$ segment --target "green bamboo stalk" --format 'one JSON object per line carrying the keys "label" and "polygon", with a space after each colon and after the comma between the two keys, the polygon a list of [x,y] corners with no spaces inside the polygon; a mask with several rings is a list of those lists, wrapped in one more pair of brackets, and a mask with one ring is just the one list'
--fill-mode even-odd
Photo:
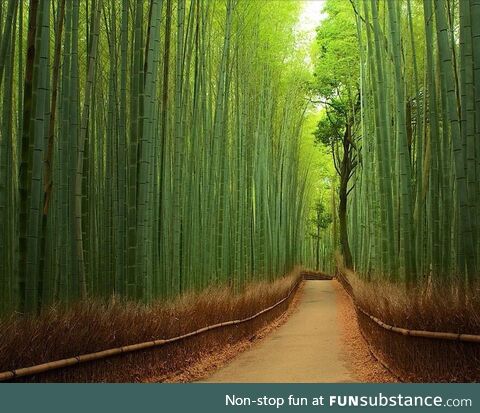
{"label": "green bamboo stalk", "polygon": [[393,63],[395,75],[396,119],[396,131],[397,149],[400,160],[399,170],[400,186],[400,201],[401,205],[400,224],[400,254],[404,267],[404,276],[408,282],[414,282],[416,274],[415,261],[413,246],[414,239],[413,234],[413,224],[411,184],[411,169],[407,138],[406,121],[406,104],[404,84],[402,73],[402,59],[400,53],[402,47],[398,20],[397,22],[398,3],[390,3],[388,5],[388,11],[390,30],[390,38],[393,54]]}
{"label": "green bamboo stalk", "polygon": [[82,183],[84,171],[84,154],[87,131],[90,113],[91,98],[95,73],[99,33],[102,0],[98,0],[93,23],[91,42],[91,46],[89,56],[84,99],[78,145],[74,192],[74,210],[76,245],[76,259],[78,271],[79,283],[79,293],[81,298],[85,298],[87,294],[83,241],[82,216]]}

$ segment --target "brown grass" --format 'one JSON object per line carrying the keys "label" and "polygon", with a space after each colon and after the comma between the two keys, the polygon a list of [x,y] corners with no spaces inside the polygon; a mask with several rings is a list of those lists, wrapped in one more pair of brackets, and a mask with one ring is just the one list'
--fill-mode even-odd
{"label": "brown grass", "polygon": [[[300,269],[296,268],[291,274],[272,283],[258,282],[249,285],[242,294],[235,295],[229,288],[213,288],[201,293],[189,294],[169,303],[157,303],[147,306],[131,303],[123,303],[113,300],[105,304],[97,301],[79,303],[66,310],[53,307],[37,317],[29,318],[14,316],[0,321],[0,372],[117,347],[157,339],[174,337],[210,325],[226,321],[248,317],[284,298],[300,276]],[[293,296],[271,311],[249,322],[234,326],[213,330],[182,341],[157,348],[83,364],[26,378],[25,381],[68,382],[139,382],[156,377],[161,379],[185,370],[207,354],[214,354],[246,338],[250,338],[285,311]]]}
{"label": "brown grass", "polygon": [[304,284],[300,284],[297,291],[292,298],[288,308],[274,320],[258,330],[251,336],[247,336],[239,340],[232,344],[229,344],[221,348],[220,351],[210,351],[206,349],[202,352],[202,356],[194,363],[191,364],[184,369],[174,373],[161,376],[154,376],[145,380],[148,382],[157,382],[180,383],[204,380],[218,369],[227,364],[241,353],[249,349],[285,323],[289,317],[296,309],[301,299]]}
{"label": "brown grass", "polygon": [[[460,294],[455,282],[434,282],[428,279],[407,290],[405,286],[385,281],[365,282],[351,271],[342,269],[342,273],[347,278],[357,305],[370,314],[390,325],[412,330],[474,334],[480,334],[480,302],[479,285],[471,286],[466,299],[459,299]],[[480,344],[406,336],[385,330],[361,312],[357,311],[360,328],[365,338],[394,373],[407,382],[471,382],[480,380]]]}
{"label": "brown grass", "polygon": [[398,379],[391,374],[385,367],[381,365],[372,353],[367,343],[362,336],[356,316],[355,308],[350,298],[339,283],[335,283],[334,287],[336,291],[337,303],[338,312],[337,310],[338,323],[340,327],[342,336],[342,345],[347,356],[348,363],[352,370],[358,382],[367,383],[385,383],[398,382]]}

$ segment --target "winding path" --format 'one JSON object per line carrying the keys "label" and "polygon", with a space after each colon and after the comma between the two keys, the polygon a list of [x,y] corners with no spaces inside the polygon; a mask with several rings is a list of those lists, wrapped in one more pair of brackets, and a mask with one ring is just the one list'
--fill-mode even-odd
{"label": "winding path", "polygon": [[332,281],[305,281],[303,292],[297,307],[286,323],[248,350],[236,357],[231,363],[217,371],[204,381],[209,382],[224,382],[228,383],[249,382],[355,382],[354,375],[349,365],[341,343],[340,327],[338,326],[336,290]]}

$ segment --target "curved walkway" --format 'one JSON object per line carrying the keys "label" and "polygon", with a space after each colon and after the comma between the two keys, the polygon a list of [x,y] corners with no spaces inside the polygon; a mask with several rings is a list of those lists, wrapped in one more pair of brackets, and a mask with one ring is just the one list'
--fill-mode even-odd
{"label": "curved walkway", "polygon": [[204,381],[229,383],[250,382],[352,382],[356,380],[349,365],[341,343],[341,333],[338,325],[336,291],[334,287],[334,281],[305,281],[302,296],[296,310],[283,325],[260,342],[234,359],[231,363],[217,371]]}

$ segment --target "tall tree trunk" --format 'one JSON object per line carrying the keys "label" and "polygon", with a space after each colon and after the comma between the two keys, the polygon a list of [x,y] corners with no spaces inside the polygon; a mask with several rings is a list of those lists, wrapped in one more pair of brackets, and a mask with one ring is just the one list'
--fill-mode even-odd
{"label": "tall tree trunk", "polygon": [[350,179],[350,175],[352,171],[351,162],[351,124],[347,120],[346,127],[343,139],[343,158],[341,164],[341,169],[339,193],[339,204],[338,208],[339,220],[339,229],[341,252],[343,256],[345,266],[352,269],[353,262],[348,235],[347,216],[348,184]]}

